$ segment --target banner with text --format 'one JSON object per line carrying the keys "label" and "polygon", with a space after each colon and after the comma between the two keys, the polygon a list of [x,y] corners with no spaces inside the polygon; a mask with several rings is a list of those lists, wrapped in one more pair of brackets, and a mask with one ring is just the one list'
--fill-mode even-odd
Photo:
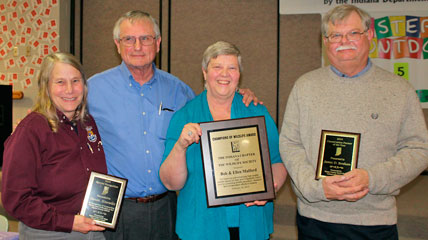
{"label": "banner with text", "polygon": [[428,16],[427,12],[413,12],[417,14],[407,15],[401,15],[394,13],[386,15],[381,13],[371,13],[372,17],[372,29],[374,30],[375,36],[372,40],[370,51],[370,57],[375,64],[406,79],[413,85],[417,92],[423,108],[428,108]]}
{"label": "banner with text", "polygon": [[327,12],[330,9],[339,5],[347,4],[351,4],[356,6],[369,12],[378,12],[401,11],[405,12],[414,11],[419,11],[422,9],[428,9],[428,0],[280,0],[280,14],[298,14],[321,13]]}

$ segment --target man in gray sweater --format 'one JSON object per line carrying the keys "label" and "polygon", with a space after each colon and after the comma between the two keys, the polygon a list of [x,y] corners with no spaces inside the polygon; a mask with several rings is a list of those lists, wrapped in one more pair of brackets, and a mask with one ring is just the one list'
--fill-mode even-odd
{"label": "man in gray sweater", "polygon": [[[395,196],[399,194],[400,188],[407,184],[419,175],[428,165],[428,135],[425,122],[418,98],[415,91],[407,81],[374,65],[368,58],[371,40],[374,34],[370,28],[371,18],[366,12],[352,5],[341,5],[331,10],[324,16],[322,24],[323,39],[331,66],[321,68],[305,74],[297,80],[289,97],[280,136],[280,151],[292,181],[292,186],[298,198],[297,225],[300,239],[398,239],[397,226],[397,210]],[[357,168],[340,175],[327,176],[319,180],[315,180],[322,130],[327,130],[360,134],[360,143]]]}

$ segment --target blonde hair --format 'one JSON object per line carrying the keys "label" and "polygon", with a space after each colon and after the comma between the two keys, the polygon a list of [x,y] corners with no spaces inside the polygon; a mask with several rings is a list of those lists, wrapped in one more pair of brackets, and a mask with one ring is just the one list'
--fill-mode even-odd
{"label": "blonde hair", "polygon": [[76,69],[81,73],[84,88],[82,101],[77,108],[73,117],[70,121],[79,121],[83,126],[87,116],[87,94],[88,90],[87,86],[87,82],[84,74],[82,65],[79,62],[73,55],[66,53],[57,52],[46,56],[41,66],[40,72],[38,76],[38,96],[35,104],[33,108],[33,111],[41,114],[46,117],[51,128],[53,132],[58,132],[59,119],[56,112],[57,110],[49,94],[49,83],[51,74],[54,67],[56,63],[62,63],[70,65]]}

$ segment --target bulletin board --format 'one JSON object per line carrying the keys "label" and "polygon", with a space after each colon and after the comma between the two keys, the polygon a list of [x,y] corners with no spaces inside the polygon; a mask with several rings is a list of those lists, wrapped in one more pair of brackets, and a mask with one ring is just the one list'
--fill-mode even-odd
{"label": "bulletin board", "polygon": [[43,58],[50,53],[59,51],[59,29],[58,24],[59,4],[59,0],[1,0],[0,6],[0,84],[5,85],[12,85],[14,90],[26,90],[34,88],[35,83]]}

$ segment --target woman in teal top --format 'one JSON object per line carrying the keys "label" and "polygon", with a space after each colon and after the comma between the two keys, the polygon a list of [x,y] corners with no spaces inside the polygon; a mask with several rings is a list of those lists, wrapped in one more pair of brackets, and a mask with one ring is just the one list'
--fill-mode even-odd
{"label": "woman in teal top", "polygon": [[205,81],[206,90],[189,102],[173,116],[168,129],[164,159],[160,169],[160,177],[165,186],[171,190],[180,190],[178,198],[176,232],[182,240],[193,239],[219,240],[228,239],[238,239],[253,240],[268,239],[273,230],[273,202],[259,201],[237,205],[207,208],[204,178],[199,140],[202,133],[198,123],[202,122],[222,120],[256,116],[265,116],[275,189],[279,189],[284,182],[287,174],[286,170],[281,160],[278,147],[278,132],[275,124],[264,105],[246,107],[242,101],[242,97],[235,91],[238,85],[241,71],[241,58],[239,50],[232,44],[225,42],[217,42],[209,47],[205,51],[202,64],[202,68]]}

